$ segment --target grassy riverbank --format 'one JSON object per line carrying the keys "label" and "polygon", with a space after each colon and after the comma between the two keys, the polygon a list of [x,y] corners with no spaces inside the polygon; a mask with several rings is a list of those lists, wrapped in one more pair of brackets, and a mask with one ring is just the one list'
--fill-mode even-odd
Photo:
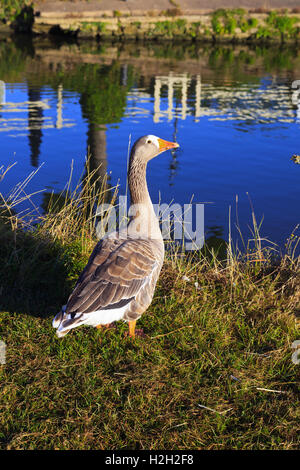
{"label": "grassy riverbank", "polygon": [[22,219],[14,214],[25,192],[14,193],[14,198],[1,200],[0,245],[1,338],[6,344],[6,363],[0,366],[1,388],[0,440],[2,449],[295,449],[299,447],[299,365],[293,363],[291,344],[300,337],[297,327],[300,310],[300,268],[298,259],[293,256],[294,240],[291,236],[286,255],[275,263],[269,252],[261,249],[259,239],[256,235],[256,249],[243,257],[229,249],[226,261],[220,260],[214,252],[198,253],[193,256],[181,256],[172,250],[168,252],[153,302],[139,323],[147,335],[145,339],[132,340],[126,336],[127,326],[119,322],[114,329],[103,331],[81,327],[62,340],[57,339],[51,326],[51,318],[65,301],[95,242],[93,211],[94,204],[107,198],[91,173],[73,194],[67,188],[62,197],[50,200],[47,214],[40,217],[38,225],[30,229],[30,216]]}

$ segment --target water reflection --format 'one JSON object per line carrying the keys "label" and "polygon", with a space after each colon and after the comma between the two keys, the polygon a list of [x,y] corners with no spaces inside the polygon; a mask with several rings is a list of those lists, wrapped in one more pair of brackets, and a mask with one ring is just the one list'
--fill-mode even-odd
{"label": "water reflection", "polygon": [[39,162],[40,147],[42,140],[43,113],[43,107],[41,104],[41,87],[34,87],[36,88],[28,87],[28,115],[29,143],[31,151],[30,159],[32,167],[37,167]]}
{"label": "water reflection", "polygon": [[224,238],[224,231],[222,227],[218,226],[210,226],[205,235],[205,244],[204,248],[206,256],[216,255],[219,259],[223,260],[227,258],[227,244]]}
{"label": "water reflection", "polygon": [[107,172],[107,164],[106,141],[106,126],[93,123],[89,123],[88,127],[87,140],[88,147],[87,152],[91,157],[91,171],[96,170],[98,178],[103,179]]}
{"label": "water reflection", "polygon": [[60,84],[59,83],[57,90],[57,109],[56,128],[58,129],[62,129],[63,127],[63,86]]}
{"label": "water reflection", "polygon": [[[219,205],[220,209],[210,221],[210,226],[223,224],[221,205],[229,202],[238,190],[248,191],[261,179],[261,199],[270,197],[263,188],[269,177],[268,162],[260,174],[263,158],[275,167],[273,174],[284,175],[290,186],[282,188],[281,202],[275,202],[282,212],[292,202],[283,198],[290,194],[290,199],[295,198],[291,175],[286,174],[291,155],[300,149],[294,148],[284,157],[286,142],[291,138],[288,132],[280,142],[278,135],[295,124],[299,131],[300,99],[292,100],[294,91],[291,87],[292,81],[300,77],[300,50],[291,48],[270,49],[264,48],[158,45],[142,47],[135,44],[123,45],[121,49],[113,45],[100,46],[94,43],[53,45],[32,42],[27,46],[8,41],[0,43],[0,128],[4,159],[8,160],[19,144],[19,155],[24,155],[24,177],[28,165],[35,167],[45,161],[50,174],[45,174],[43,184],[59,194],[68,178],[63,161],[79,158],[78,168],[84,169],[85,155],[90,154],[91,169],[96,169],[100,181],[113,169],[115,178],[126,177],[126,167],[118,159],[120,137],[125,142],[131,132],[136,133],[135,137],[147,132],[161,134],[184,143],[186,161],[178,151],[167,155],[165,169],[157,172],[152,180],[153,187],[162,186],[166,180],[170,190],[167,197],[185,202],[195,192],[199,201],[205,200]],[[279,129],[279,134],[272,134],[276,148],[282,144],[281,162],[286,158],[287,165],[272,160],[272,152],[264,141],[265,149],[263,154],[261,141],[254,149],[255,135],[247,144],[253,154],[263,156],[255,161],[257,166],[252,168],[251,181],[246,180],[250,164],[222,157],[226,147],[234,156],[237,129],[248,133]],[[226,144],[217,145],[220,134]]]}
{"label": "water reflection", "polygon": [[13,136],[23,135],[26,130],[28,132],[29,144],[31,148],[31,158],[32,166],[37,166],[38,162],[39,149],[42,139],[42,129],[69,127],[75,125],[75,121],[69,120],[63,123],[62,118],[61,109],[63,100],[61,96],[57,106],[57,116],[52,116],[53,112],[53,108],[48,99],[44,97],[42,87],[28,85],[27,90],[27,99],[24,91],[22,94],[22,100],[15,99],[14,94],[19,91],[19,85],[15,87],[11,83],[6,92],[13,101],[3,101],[0,109],[3,117],[0,120],[0,132],[6,132]]}
{"label": "water reflection", "polygon": [[5,84],[4,82],[0,80],[0,108],[1,110],[1,105],[5,104],[6,98],[6,91]]}
{"label": "water reflection", "polygon": [[[174,89],[180,89],[181,97],[181,111],[180,116],[183,121],[186,117],[188,107],[187,106],[187,93],[191,80],[187,74],[176,75],[171,71],[168,76],[155,76],[154,95],[154,114],[153,118],[154,122],[159,122],[160,118],[166,117],[170,122],[174,117],[174,113],[178,117],[177,108],[173,111],[174,93]],[[163,86],[167,86],[168,104],[168,109],[163,113],[160,108],[161,90]],[[200,114],[200,95],[199,93],[195,95],[195,108],[197,111],[197,118]],[[197,76],[197,90],[201,88],[200,75]]]}
{"label": "water reflection", "polygon": [[[291,105],[292,91],[290,85],[271,81],[255,85],[251,84],[236,84],[233,88],[232,84],[225,85],[205,83],[201,85],[201,76],[190,77],[186,74],[176,75],[171,71],[168,76],[156,76],[154,88],[154,104],[153,121],[157,123],[164,119],[172,121],[175,117],[184,120],[189,115],[194,117],[197,123],[201,117],[205,116],[217,120],[233,120],[264,123],[271,122],[294,122],[299,116],[300,100],[295,110]],[[163,86],[167,86],[167,109],[161,110],[161,103],[163,96],[162,90]],[[174,90],[180,91],[180,105],[177,101],[174,106]],[[129,114],[134,112],[134,108],[129,108]],[[140,108],[140,116],[146,113]]]}
{"label": "water reflection", "polygon": [[[3,116],[0,122],[0,131],[17,134],[27,130],[31,152],[31,165],[37,167],[43,129],[53,128],[61,129],[65,126],[78,125],[78,121],[71,119],[63,119],[64,91],[78,92],[83,116],[89,123],[88,141],[87,145],[94,149],[93,124],[107,125],[120,122],[124,116],[139,119],[148,118],[151,114],[154,124],[164,121],[184,120],[191,115],[197,123],[203,117],[215,120],[231,120],[241,123],[296,122],[300,115],[300,97],[297,104],[292,105],[292,94],[291,81],[278,76],[266,77],[263,81],[257,77],[258,70],[255,66],[255,60],[261,68],[261,55],[266,60],[268,72],[272,67],[277,71],[282,61],[283,52],[279,50],[277,55],[257,48],[254,54],[252,50],[236,53],[230,48],[218,48],[208,51],[198,51],[198,57],[185,63],[186,71],[178,73],[170,69],[166,75],[153,70],[151,56],[146,58],[149,62],[149,70],[143,70],[142,63],[135,67],[130,64],[131,58],[124,64],[113,60],[110,65],[99,64],[99,56],[95,56],[95,63],[84,63],[84,54],[81,62],[69,60],[58,64],[59,54],[55,57],[50,50],[45,50],[36,60],[42,60],[38,66],[34,56],[26,69],[27,55],[23,56],[23,65],[18,54],[19,62],[14,70],[12,63],[18,51],[14,44],[10,44],[4,55],[0,48],[1,61],[9,61],[9,70],[1,69],[0,96],[1,109]],[[10,89],[23,78],[19,72],[24,72],[24,67],[28,89],[28,100],[5,102],[5,81],[10,80]],[[299,65],[299,56],[293,51],[288,54],[282,65],[291,67]],[[47,99],[43,90],[44,86],[50,86],[56,93],[56,103]],[[248,70],[249,76],[246,82],[236,73],[241,67],[241,61]],[[215,68],[208,73],[214,72],[213,79],[207,80],[208,66]],[[21,115],[28,108],[28,123]],[[30,66],[32,62],[37,72],[31,72]],[[13,79],[9,79],[13,70],[17,75]],[[222,69],[222,77],[217,75]],[[167,48],[166,55],[172,52]],[[202,68],[205,73],[199,73]]]}

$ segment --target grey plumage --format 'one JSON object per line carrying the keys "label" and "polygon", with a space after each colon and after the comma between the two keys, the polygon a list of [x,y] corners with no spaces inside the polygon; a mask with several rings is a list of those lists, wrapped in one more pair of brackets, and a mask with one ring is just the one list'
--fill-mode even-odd
{"label": "grey plumage", "polygon": [[158,222],[153,209],[146,182],[146,167],[149,160],[168,148],[179,146],[165,141],[154,136],[146,136],[139,139],[135,144],[131,152],[128,176],[129,186],[132,204],[138,205],[138,209],[130,221],[126,230],[111,234],[97,243],[86,266],[79,277],[74,290],[71,294],[65,307],[56,316],[53,321],[53,325],[57,330],[57,336],[63,336],[73,328],[85,324],[95,326],[120,319],[130,322],[135,322],[145,311],[151,303],[164,258],[164,245]]}

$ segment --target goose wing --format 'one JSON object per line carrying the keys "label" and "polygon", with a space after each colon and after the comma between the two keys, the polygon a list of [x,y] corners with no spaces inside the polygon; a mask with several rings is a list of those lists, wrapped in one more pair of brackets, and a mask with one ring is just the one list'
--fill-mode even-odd
{"label": "goose wing", "polygon": [[92,254],[86,267],[80,276],[73,292],[69,297],[65,312],[72,318],[103,309],[117,308],[125,305],[135,298],[141,288],[151,276],[159,263],[150,240],[137,239],[115,240],[107,239],[97,244]]}

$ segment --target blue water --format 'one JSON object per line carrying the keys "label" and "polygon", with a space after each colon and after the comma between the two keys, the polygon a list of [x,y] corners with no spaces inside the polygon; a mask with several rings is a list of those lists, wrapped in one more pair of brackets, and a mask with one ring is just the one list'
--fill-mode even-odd
{"label": "blue water", "polygon": [[[29,194],[44,190],[58,192],[65,187],[73,165],[73,183],[77,183],[84,172],[85,159],[90,141],[88,135],[91,123],[95,125],[93,133],[102,128],[101,141],[106,147],[98,149],[106,161],[104,166],[109,173],[112,186],[120,184],[120,195],[125,193],[128,140],[134,141],[142,135],[153,134],[168,140],[176,140],[180,145],[179,151],[164,153],[149,163],[148,170],[148,183],[153,202],[188,204],[191,200],[205,204],[205,231],[207,236],[218,227],[224,240],[228,238],[229,213],[231,208],[231,223],[233,230],[236,222],[236,199],[240,224],[245,238],[251,238],[251,203],[258,222],[263,219],[261,235],[283,247],[286,240],[300,221],[299,200],[300,167],[291,160],[292,154],[300,154],[300,103],[293,103],[292,81],[300,77],[299,60],[287,69],[265,70],[262,64],[256,71],[248,71],[248,65],[242,66],[240,75],[226,72],[223,77],[218,66],[208,63],[204,74],[191,69],[191,60],[187,61],[186,71],[182,60],[179,71],[175,61],[164,63],[164,70],[147,77],[142,71],[144,61],[130,65],[130,59],[120,62],[115,86],[123,93],[124,105],[107,104],[112,110],[107,117],[91,108],[97,101],[93,94],[105,102],[106,94],[105,83],[98,93],[98,81],[86,91],[81,83],[76,91],[76,75],[71,85],[65,77],[60,81],[58,72],[50,70],[51,80],[47,75],[48,64],[44,63],[42,72],[33,66],[39,59],[34,56],[29,58],[24,54],[26,63],[20,73],[13,74],[13,80],[3,74],[0,78],[5,84],[0,107],[1,171],[13,163],[18,163],[8,171],[0,185],[0,191],[6,194],[33,171],[37,171],[24,190]],[[37,208],[42,205],[43,195],[41,191],[31,198]],[[84,53],[80,64],[82,77],[85,73]],[[101,81],[102,65],[95,65]],[[131,66],[131,80],[127,78],[127,66]],[[19,52],[15,47],[10,54]],[[21,205],[19,210],[27,209]]]}

